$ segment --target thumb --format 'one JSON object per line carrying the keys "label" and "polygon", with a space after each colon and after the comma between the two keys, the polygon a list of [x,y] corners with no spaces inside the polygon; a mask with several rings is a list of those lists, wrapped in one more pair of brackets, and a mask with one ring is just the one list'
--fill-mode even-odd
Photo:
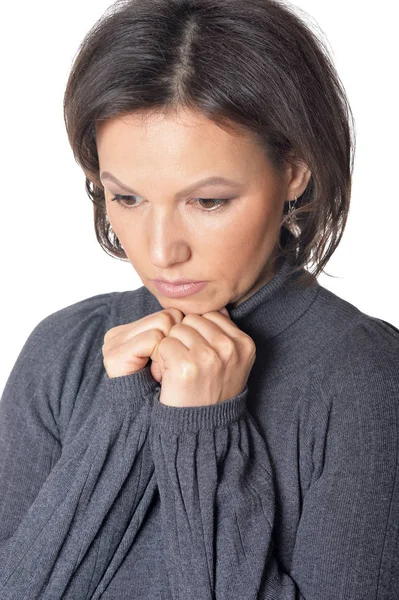
{"label": "thumb", "polygon": [[221,309],[217,312],[220,312],[225,315],[225,316],[230,317],[230,316],[226,308],[225,307]]}

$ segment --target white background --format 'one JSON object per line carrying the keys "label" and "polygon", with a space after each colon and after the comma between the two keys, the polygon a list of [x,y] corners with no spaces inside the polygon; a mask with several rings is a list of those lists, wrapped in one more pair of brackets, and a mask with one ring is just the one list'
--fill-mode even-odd
{"label": "white background", "polygon": [[[64,127],[62,108],[62,98],[72,60],[84,35],[111,3],[100,0],[70,0],[66,3],[44,0],[7,3],[2,9],[2,33],[0,45],[2,59],[1,126],[2,164],[1,181],[1,204],[2,212],[0,317],[1,321],[0,393],[26,339],[34,327],[48,314],[87,297],[106,292],[134,289],[143,285],[130,264],[111,258],[99,246],[95,237],[91,202],[85,192],[83,173],[73,159]],[[397,31],[394,0],[379,2],[377,11],[373,3],[342,0],[323,2],[316,0],[296,0],[294,5],[308,13],[310,21],[321,29],[349,98],[356,121],[357,143],[352,200],[348,223],[341,243],[325,270],[336,278],[320,275],[318,282],[370,315],[387,320],[399,328],[399,302],[397,257],[399,188],[397,158],[398,123],[397,94],[394,89],[398,64]]]}

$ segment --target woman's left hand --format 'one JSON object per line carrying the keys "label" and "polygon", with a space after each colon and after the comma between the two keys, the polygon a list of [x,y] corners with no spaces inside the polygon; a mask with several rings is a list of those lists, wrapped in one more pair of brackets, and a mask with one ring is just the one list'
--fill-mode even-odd
{"label": "woman's left hand", "polygon": [[155,352],[157,366],[161,374],[161,385],[160,402],[166,405],[178,407],[213,405],[234,397],[243,391],[256,357],[256,347],[252,338],[239,329],[229,317],[225,316],[218,311],[203,314],[187,314],[180,323],[172,326],[168,335],[160,341]]}

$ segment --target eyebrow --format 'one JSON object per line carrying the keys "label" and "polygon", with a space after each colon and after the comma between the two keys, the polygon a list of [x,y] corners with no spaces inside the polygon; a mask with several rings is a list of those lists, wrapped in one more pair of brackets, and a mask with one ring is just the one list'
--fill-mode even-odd
{"label": "eyebrow", "polygon": [[[237,187],[243,187],[243,184],[228,178],[220,176],[210,176],[199,181],[183,189],[176,193],[176,197],[179,198],[191,193],[198,188],[206,185],[209,186],[214,186],[227,185]],[[136,195],[141,195],[134,190],[121,182],[111,173],[107,171],[105,171],[100,174],[100,181],[107,179],[117,184],[123,190]]]}

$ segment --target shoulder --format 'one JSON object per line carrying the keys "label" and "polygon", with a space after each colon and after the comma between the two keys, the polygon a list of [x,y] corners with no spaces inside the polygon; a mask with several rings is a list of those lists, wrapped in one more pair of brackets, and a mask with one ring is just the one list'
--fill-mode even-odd
{"label": "shoulder", "polygon": [[48,386],[52,380],[60,396],[60,387],[72,382],[81,381],[92,366],[99,371],[103,371],[102,350],[105,333],[111,328],[121,324],[132,322],[157,309],[155,298],[143,286],[134,290],[104,293],[88,297],[61,308],[42,319],[29,334],[20,352],[10,378],[21,377],[34,380],[37,388],[38,382],[46,380]]}
{"label": "shoulder", "polygon": [[365,375],[366,369],[370,376],[375,372],[390,370],[393,374],[398,373],[399,365],[399,329],[391,323],[380,318],[364,313],[351,303],[328,290],[320,285],[317,305],[320,316],[317,320],[318,326],[325,344],[323,355],[320,359],[319,366],[323,364],[326,370],[333,365],[352,368],[352,372]]}
{"label": "shoulder", "polygon": [[342,340],[342,346],[338,355],[340,362],[342,373],[348,380],[348,386],[364,404],[369,403],[380,410],[397,411],[399,404],[399,330],[392,324],[384,320],[362,313],[349,330]]}
{"label": "shoulder", "polygon": [[315,301],[306,315],[304,326],[311,333],[318,356],[317,368],[322,368],[324,362],[326,368],[330,360],[336,363],[340,361],[349,364],[351,360],[369,363],[375,361],[379,364],[395,361],[397,366],[399,347],[399,329],[390,322],[363,312],[353,304],[320,285]]}
{"label": "shoulder", "polygon": [[29,347],[34,353],[33,358],[50,357],[56,349],[64,353],[67,347],[75,348],[83,344],[89,345],[93,338],[103,333],[111,314],[113,306],[120,293],[112,292],[93,296],[80,300],[70,305],[61,308],[42,319],[34,328],[29,335],[23,348],[24,354]]}
{"label": "shoulder", "polygon": [[399,373],[399,329],[389,322],[360,312],[359,317],[343,338],[344,348],[344,356],[347,360],[357,371],[360,369],[364,372],[366,367],[371,370],[370,375],[376,375],[382,372],[387,374],[390,373],[397,376]]}
{"label": "shoulder", "polygon": [[399,405],[399,329],[390,322],[364,313],[350,303],[323,289],[322,296],[327,303],[329,310],[323,309],[324,318],[323,329],[326,342],[321,353],[312,368],[315,391],[319,397],[324,399],[328,406],[348,418],[348,413],[360,412],[372,419],[396,419]]}
{"label": "shoulder", "polygon": [[76,378],[96,360],[101,356],[104,337],[107,330],[117,325],[134,321],[156,309],[151,303],[152,296],[144,286],[134,290],[104,293],[88,297],[61,308],[42,319],[29,334],[21,350],[11,376],[22,373],[33,377],[37,380],[39,375],[43,378],[49,373],[57,373],[60,379],[65,379],[69,373]]}
{"label": "shoulder", "polygon": [[309,419],[315,432],[314,452],[315,474],[319,476],[326,464],[336,473],[349,473],[353,477],[364,467],[365,473],[377,468],[395,473],[399,448],[399,331],[393,324],[362,312],[344,300],[329,295],[329,305],[335,317],[326,316],[325,336],[328,340],[311,368],[311,386]]}
{"label": "shoulder", "polygon": [[4,391],[4,398],[21,405],[34,397],[41,402],[45,402],[51,405],[55,415],[59,414],[62,399],[69,395],[76,394],[81,383],[101,354],[103,339],[115,304],[120,296],[120,292],[112,292],[89,297],[62,308],[48,315],[39,322],[28,335],[8,378]]}
{"label": "shoulder", "polygon": [[38,322],[28,335],[19,353],[6,382],[1,399],[2,411],[10,415],[31,413],[58,437],[59,432],[68,420],[79,392],[89,379],[100,377],[103,366],[101,353],[104,335],[108,327],[108,323],[120,296],[119,291],[92,296],[63,307],[47,316]]}

